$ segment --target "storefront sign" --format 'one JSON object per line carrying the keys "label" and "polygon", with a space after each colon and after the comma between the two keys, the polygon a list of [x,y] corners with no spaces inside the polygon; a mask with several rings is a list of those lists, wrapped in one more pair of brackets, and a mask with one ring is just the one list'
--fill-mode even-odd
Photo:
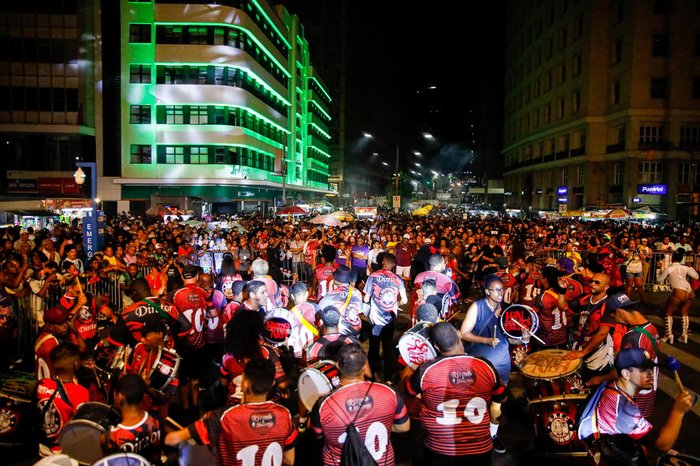
{"label": "storefront sign", "polygon": [[638,197],[634,197],[632,200],[633,203],[641,203],[642,201],[642,199]]}
{"label": "storefront sign", "polygon": [[36,179],[28,179],[8,179],[8,186],[7,193],[33,193],[38,192]]}
{"label": "storefront sign", "polygon": [[563,203],[564,204],[568,203],[568,197],[559,197],[558,200],[559,203]]}
{"label": "storefront sign", "polygon": [[663,195],[667,194],[667,184],[638,184],[638,194],[655,195]]}
{"label": "storefront sign", "polygon": [[568,187],[566,186],[561,186],[557,188],[557,195],[562,196],[567,195],[568,193]]}

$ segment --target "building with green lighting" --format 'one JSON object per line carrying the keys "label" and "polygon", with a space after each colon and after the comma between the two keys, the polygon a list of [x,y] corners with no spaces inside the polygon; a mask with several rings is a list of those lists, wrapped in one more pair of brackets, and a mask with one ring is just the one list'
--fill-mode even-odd
{"label": "building with green lighting", "polygon": [[507,207],[524,210],[568,210],[615,205],[656,207],[674,218],[686,219],[697,216],[700,203],[700,178],[697,164],[700,153],[700,34],[697,27],[700,15],[697,2],[688,0],[668,1],[641,0],[637,1],[547,0],[543,1],[510,1],[507,8],[504,143],[504,179]]}
{"label": "building with green lighting", "polygon": [[124,203],[165,203],[189,210],[195,200],[227,204],[236,211],[269,207],[274,199],[281,203],[284,192],[288,199],[312,200],[331,193],[328,183],[330,157],[329,146],[330,96],[322,79],[311,64],[310,52],[300,21],[281,6],[272,7],[263,0],[228,0],[217,3],[170,0],[140,1],[120,0],[119,113],[112,116],[119,127],[119,140],[105,149],[105,160],[109,159],[109,151],[118,145],[119,173],[110,180],[118,189],[111,192],[121,200],[120,210],[126,210]]}

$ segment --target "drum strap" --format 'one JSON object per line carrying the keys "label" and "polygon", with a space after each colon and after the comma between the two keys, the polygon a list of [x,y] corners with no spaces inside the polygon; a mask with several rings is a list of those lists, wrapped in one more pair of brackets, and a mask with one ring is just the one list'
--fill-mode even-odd
{"label": "drum strap", "polygon": [[291,310],[304,327],[312,333],[315,337],[319,337],[319,330],[315,327],[305,318],[296,305],[291,309]]}
{"label": "drum strap", "polygon": [[654,349],[655,353],[658,357],[659,353],[657,344],[655,338],[645,329],[643,327],[635,326],[636,327],[632,327],[632,331],[634,331],[643,334],[648,337]]}
{"label": "drum strap", "polygon": [[352,286],[348,286],[348,294],[345,301],[339,310],[341,313],[347,308],[349,304],[353,293],[352,292],[353,289]]}
{"label": "drum strap", "polygon": [[72,409],[73,405],[66,393],[62,382],[58,378],[54,379],[56,384],[56,388],[42,409],[41,414],[40,412],[39,417],[40,421],[44,417],[46,413],[52,404],[56,396],[60,393],[61,397]]}

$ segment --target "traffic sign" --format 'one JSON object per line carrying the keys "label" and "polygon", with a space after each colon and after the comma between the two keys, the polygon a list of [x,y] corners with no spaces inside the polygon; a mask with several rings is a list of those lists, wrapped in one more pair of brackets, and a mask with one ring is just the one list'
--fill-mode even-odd
{"label": "traffic sign", "polygon": [[393,208],[396,209],[400,208],[401,200],[401,196],[399,195],[394,195],[393,198]]}
{"label": "traffic sign", "polygon": [[558,209],[560,213],[563,213],[567,211],[567,204],[559,204],[559,208]]}

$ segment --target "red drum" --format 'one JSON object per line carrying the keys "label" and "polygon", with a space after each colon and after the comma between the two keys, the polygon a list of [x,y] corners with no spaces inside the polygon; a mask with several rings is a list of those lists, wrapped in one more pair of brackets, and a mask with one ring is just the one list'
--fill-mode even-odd
{"label": "red drum", "polygon": [[572,301],[579,297],[583,294],[583,287],[580,282],[576,280],[571,278],[566,278],[567,287],[566,285],[567,290],[565,294],[565,298],[567,302]]}
{"label": "red drum", "polygon": [[263,338],[273,346],[277,346],[285,344],[292,333],[292,322],[295,320],[293,314],[289,311],[283,308],[276,308],[266,314],[264,323],[263,334]]}
{"label": "red drum", "polygon": [[584,409],[586,394],[570,396],[570,397],[538,403],[530,405],[530,412],[533,419],[535,431],[535,451],[553,454],[577,456],[584,456],[588,455],[586,446],[578,437],[576,423],[578,411]]}
{"label": "red drum", "polygon": [[100,437],[108,433],[111,426],[118,424],[121,418],[118,412],[110,406],[102,403],[94,402],[86,402],[79,407],[70,422],[64,427],[59,435],[59,442],[63,452],[83,465],[91,465],[104,456],[100,442]]}
{"label": "red drum", "polygon": [[329,360],[321,360],[302,371],[299,377],[298,384],[298,392],[299,398],[307,409],[311,411],[318,398],[329,393],[340,385],[340,373],[338,368],[334,362]]}
{"label": "red drum", "polygon": [[552,454],[565,454],[584,457],[587,453],[586,447],[578,438],[575,425],[577,411],[582,408],[589,391],[584,386],[578,372],[582,364],[582,359],[564,359],[570,351],[557,349],[548,349],[529,354],[521,363],[520,368],[526,379],[526,390],[529,408],[535,429],[537,450]]}
{"label": "red drum", "polygon": [[161,393],[173,380],[177,378],[181,359],[179,355],[173,350],[159,346],[158,354],[148,375],[150,383],[150,387]]}
{"label": "red drum", "polygon": [[527,356],[530,352],[531,348],[529,343],[525,344],[521,342],[515,342],[509,339],[510,345],[511,366],[512,370],[517,370],[520,366],[522,362]]}
{"label": "red drum", "polygon": [[519,369],[520,364],[530,351],[530,347],[529,342],[523,342],[523,326],[527,329],[530,334],[534,334],[539,327],[539,319],[537,314],[530,306],[519,304],[512,304],[503,310],[499,318],[499,324],[504,334],[508,339],[510,345],[511,365],[513,370]]}
{"label": "red drum", "polygon": [[0,444],[19,447],[32,444],[32,432],[33,428],[31,416],[33,407],[32,401],[36,380],[32,373],[13,371],[8,371],[0,374]]}
{"label": "red drum", "polygon": [[400,355],[407,366],[414,370],[424,362],[432,360],[437,357],[437,353],[429,338],[429,331],[433,324],[428,322],[420,322],[405,332],[400,338],[397,345]]}

